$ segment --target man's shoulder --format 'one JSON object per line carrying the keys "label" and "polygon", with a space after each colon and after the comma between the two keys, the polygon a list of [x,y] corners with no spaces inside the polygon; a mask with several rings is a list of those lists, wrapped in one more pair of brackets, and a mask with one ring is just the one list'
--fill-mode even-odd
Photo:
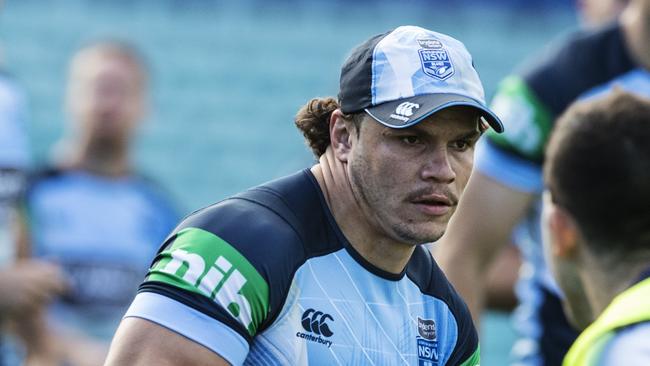
{"label": "man's shoulder", "polygon": [[66,172],[62,169],[55,167],[56,166],[44,165],[46,166],[41,166],[28,173],[27,180],[27,187],[29,192],[43,187],[43,185],[48,183],[57,181],[66,175]]}
{"label": "man's shoulder", "polygon": [[413,281],[423,294],[434,297],[444,302],[453,316],[456,322],[458,334],[458,340],[450,357],[449,364],[460,364],[472,360],[477,357],[479,344],[478,335],[474,326],[468,307],[460,296],[455,290],[435,261],[428,249],[422,246],[418,246],[415,250],[407,269],[407,275],[411,281]]}
{"label": "man's shoulder", "polygon": [[455,313],[462,313],[467,311],[465,304],[451,284],[444,273],[437,264],[428,250],[422,246],[418,246],[415,250],[407,269],[407,275],[418,287],[422,293],[431,296],[441,299],[449,306],[451,311]]}
{"label": "man's shoulder", "polygon": [[164,243],[151,268],[141,290],[159,293],[186,304],[227,324],[248,339],[267,326],[282,308],[296,270],[311,256],[319,255],[319,250],[332,245],[324,237],[325,223],[318,190],[305,171],[285,178],[256,187],[198,211],[185,218]]}
{"label": "man's shoulder", "polygon": [[650,342],[647,341],[650,339],[650,321],[636,324],[620,329],[606,344],[600,357],[601,361],[599,365],[605,366],[616,365],[646,365],[650,364]]}
{"label": "man's shoulder", "polygon": [[234,196],[190,214],[177,227],[172,235],[178,236],[189,231],[201,231],[223,240],[250,260],[267,261],[271,259],[265,251],[271,248],[276,248],[285,253],[289,248],[291,252],[299,251],[302,244],[302,240],[298,230],[285,213],[272,205],[267,205],[250,199],[246,197]]}
{"label": "man's shoulder", "polygon": [[434,260],[432,255],[426,248],[419,246],[415,251],[407,269],[407,275],[418,287],[422,293],[439,299],[446,303],[450,310],[454,315],[458,323],[468,323],[469,327],[473,329],[473,325],[469,311],[464,301],[454,288],[444,273]]}
{"label": "man's shoulder", "polygon": [[[557,116],[571,103],[584,93],[632,70],[636,67],[628,53],[620,25],[612,24],[596,30],[576,32],[553,43],[527,62],[519,72],[507,78],[500,84],[499,89],[492,102],[492,108],[503,121],[506,128],[503,134],[488,132],[488,139],[492,146],[514,158],[540,165],[543,160],[544,149]],[[507,164],[519,167],[514,159]],[[479,160],[478,169],[483,168]]]}
{"label": "man's shoulder", "polygon": [[555,115],[561,113],[566,107],[570,103],[587,90],[604,83],[635,68],[635,64],[629,54],[620,24],[614,23],[594,30],[580,30],[553,42],[541,53],[528,61],[521,70],[521,76],[544,105]]}
{"label": "man's shoulder", "polygon": [[318,251],[315,247],[322,241],[317,239],[322,237],[327,229],[320,194],[311,177],[305,170],[301,172],[260,185],[192,213],[181,222],[176,231],[188,228],[195,228],[207,231],[230,243],[240,251],[251,252],[245,256],[253,258],[261,255],[266,260],[270,259],[266,250],[292,255],[306,256],[312,249]]}
{"label": "man's shoulder", "polygon": [[53,194],[58,194],[62,191],[76,193],[81,193],[80,187],[84,188],[84,192],[87,190],[98,193],[105,192],[110,187],[116,188],[118,186],[121,191],[126,189],[136,195],[147,198],[150,201],[166,201],[169,196],[162,187],[152,179],[135,172],[117,178],[96,174],[92,172],[81,169],[59,166],[55,164],[41,166],[29,173],[27,185],[29,194],[35,191],[40,193],[47,192]]}

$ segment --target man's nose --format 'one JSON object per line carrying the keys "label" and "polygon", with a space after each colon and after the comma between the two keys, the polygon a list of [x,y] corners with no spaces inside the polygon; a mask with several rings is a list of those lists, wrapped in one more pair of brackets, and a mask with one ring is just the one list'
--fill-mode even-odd
{"label": "man's nose", "polygon": [[421,171],[421,177],[425,180],[433,180],[442,183],[450,183],[454,181],[456,177],[456,174],[450,162],[448,149],[445,147],[440,147],[434,149],[427,154],[428,155],[425,163]]}

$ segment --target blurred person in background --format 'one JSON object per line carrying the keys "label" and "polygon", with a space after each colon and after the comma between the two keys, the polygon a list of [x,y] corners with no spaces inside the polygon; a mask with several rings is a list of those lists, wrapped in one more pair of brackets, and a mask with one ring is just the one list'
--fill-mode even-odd
{"label": "blurred person in background", "polygon": [[630,0],[577,0],[577,8],[581,25],[586,28],[595,28],[607,23],[615,21],[618,16],[626,6]]}
{"label": "blurred person in background", "polygon": [[485,107],[482,85],[465,45],[446,35],[413,26],[403,26],[373,37],[354,49],[341,69],[339,97],[311,99],[298,113],[295,121],[319,162],[312,167],[236,195],[188,216],[161,248],[146,279],[113,340],[107,365],[223,365],[260,364],[273,365],[396,364],[479,365],[480,357],[477,335],[466,307],[422,245],[442,236],[471,172],[474,145],[488,125],[502,132],[500,121]]}
{"label": "blurred person in background", "polygon": [[[566,366],[642,366],[650,365],[650,146],[650,100],[619,90],[597,98],[575,103],[559,118],[547,147],[544,171],[545,186],[542,217],[544,251],[552,273],[566,296],[563,301],[567,315],[580,330],[587,327],[572,346],[564,360]],[[580,314],[592,314],[587,319]]]}
{"label": "blurred person in background", "polygon": [[77,52],[70,63],[67,96],[67,108],[71,119],[65,138],[59,143],[52,163],[30,181],[25,197],[26,229],[21,245],[32,256],[60,265],[71,283],[71,289],[49,309],[48,316],[58,351],[56,360],[71,365],[98,365],[102,363],[111,337],[134,295],[159,244],[172,229],[179,216],[165,193],[156,185],[136,172],[131,161],[134,135],[147,110],[148,75],[141,57],[133,47],[123,42],[108,40],[90,44]]}
{"label": "blurred person in background", "polygon": [[516,290],[520,303],[515,313],[515,326],[521,337],[512,350],[516,365],[558,365],[578,333],[567,322],[560,303],[561,293],[549,272],[542,253],[539,219],[542,187],[541,170],[544,148],[556,117],[574,100],[608,92],[614,85],[639,94],[650,94],[650,78],[647,71],[650,67],[650,0],[630,0],[617,22],[594,29],[579,31],[527,65],[521,72],[504,80],[492,104],[495,111],[505,121],[506,133],[500,135],[489,133],[487,138],[477,148],[475,170],[469,182],[466,194],[459,204],[458,212],[450,222],[449,230],[436,246],[435,255],[441,266],[468,304],[477,323],[484,306],[486,272],[498,252],[510,242],[511,232],[520,249],[524,260]]}
{"label": "blurred person in background", "polygon": [[19,258],[16,249],[16,239],[20,230],[17,205],[25,187],[27,171],[31,161],[26,126],[27,110],[25,96],[12,77],[3,70],[0,59],[0,365],[16,363],[22,352],[2,338],[10,334],[22,343],[19,348],[24,348],[24,357],[26,365],[38,365],[42,360],[46,352],[44,340],[38,333],[43,333],[40,328],[43,308],[54,298],[66,289],[65,279],[57,266],[45,262]]}
{"label": "blurred person in background", "polygon": [[[487,308],[493,310],[511,312],[517,304],[517,299],[514,291],[514,287],[517,281],[518,273],[521,266],[521,254],[516,244],[512,243],[503,248],[501,253],[496,257],[487,273],[487,285],[485,303]],[[579,19],[582,27],[586,29],[599,27],[616,20],[627,4],[629,0],[579,0],[576,5]],[[431,247],[435,251],[435,245]]]}

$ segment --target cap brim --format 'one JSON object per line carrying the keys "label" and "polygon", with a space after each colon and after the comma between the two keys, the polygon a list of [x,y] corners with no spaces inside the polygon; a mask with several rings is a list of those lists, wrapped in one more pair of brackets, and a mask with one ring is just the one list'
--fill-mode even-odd
{"label": "cap brim", "polygon": [[[478,110],[482,118],[497,132],[501,133],[504,129],[503,125],[499,118],[486,107],[479,102],[471,98],[456,94],[426,94],[384,103],[364,110],[376,120],[387,127],[400,129],[412,126],[420,122],[429,116],[443,109],[455,106],[463,106],[472,107]],[[403,103],[413,103],[412,105]]]}

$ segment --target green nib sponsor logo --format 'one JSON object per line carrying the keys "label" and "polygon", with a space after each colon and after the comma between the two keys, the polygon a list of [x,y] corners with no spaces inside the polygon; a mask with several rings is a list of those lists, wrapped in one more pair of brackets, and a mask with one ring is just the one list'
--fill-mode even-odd
{"label": "green nib sponsor logo", "polygon": [[219,256],[213,265],[205,272],[205,263],[202,257],[196,254],[190,253],[182,249],[177,249],[171,252],[172,259],[167,264],[161,271],[176,276],[183,265],[187,265],[188,269],[182,277],[185,282],[189,284],[195,284],[203,294],[214,299],[218,303],[225,307],[230,311],[232,315],[239,319],[242,324],[247,325],[252,322],[251,306],[249,302],[240,292],[247,281],[244,277],[237,269],[233,269],[232,264],[222,256]]}
{"label": "green nib sponsor logo", "polygon": [[258,326],[264,319],[268,311],[268,286],[265,280],[248,261],[232,246],[212,233],[197,228],[188,228],[179,232],[173,244],[161,253],[158,260],[151,269],[147,280],[163,282],[208,297],[225,309],[247,329],[250,335],[254,335]]}

